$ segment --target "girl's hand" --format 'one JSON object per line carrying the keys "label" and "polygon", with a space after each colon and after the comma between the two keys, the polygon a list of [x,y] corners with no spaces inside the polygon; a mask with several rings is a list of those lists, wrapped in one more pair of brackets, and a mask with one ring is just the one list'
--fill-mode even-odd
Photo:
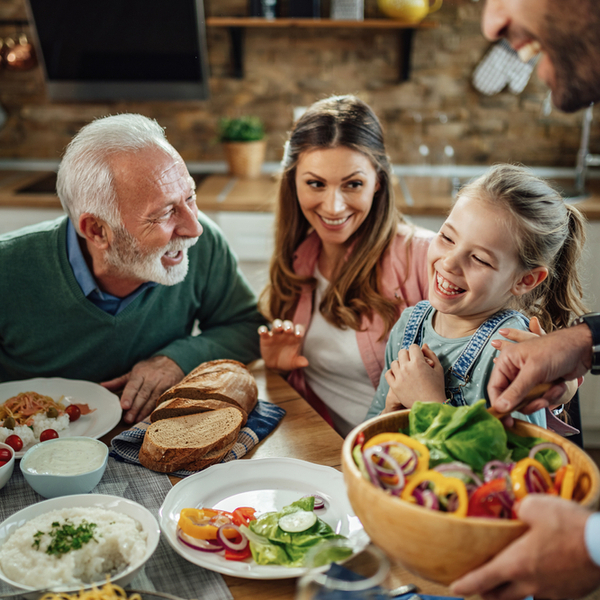
{"label": "girl's hand", "polygon": [[407,350],[399,350],[398,359],[392,362],[390,369],[386,372],[385,377],[390,389],[386,398],[386,407],[383,412],[387,413],[402,407],[411,408],[416,401],[441,403],[445,402],[444,370],[435,353],[425,343],[421,349],[418,345],[414,344]]}
{"label": "girl's hand", "polygon": [[301,325],[295,325],[288,320],[275,319],[272,323],[270,329],[263,325],[259,329],[261,355],[267,368],[280,372],[287,372],[308,366],[309,362],[301,353],[305,328]]}

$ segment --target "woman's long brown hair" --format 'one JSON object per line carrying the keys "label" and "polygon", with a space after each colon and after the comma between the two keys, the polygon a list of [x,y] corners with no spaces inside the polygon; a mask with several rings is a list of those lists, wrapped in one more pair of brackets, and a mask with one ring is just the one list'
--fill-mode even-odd
{"label": "woman's long brown hair", "polygon": [[325,319],[338,327],[360,330],[363,315],[372,318],[373,310],[383,318],[388,332],[399,317],[401,300],[387,298],[381,294],[379,266],[381,258],[396,234],[399,223],[405,222],[396,208],[391,181],[391,167],[385,151],[383,132],[378,119],[368,105],[352,95],[331,97],[313,104],[297,122],[286,145],[275,224],[275,247],[270,266],[270,282],[261,295],[260,305],[264,315],[271,320],[275,318],[291,319],[304,285],[315,289],[316,281],[314,277],[302,277],[295,274],[293,269],[294,253],[311,228],[299,205],[295,181],[297,165],[302,153],[313,150],[346,147],[359,152],[369,158],[377,173],[379,187],[374,196],[371,210],[362,224],[349,240],[353,250],[336,271],[336,280],[330,282],[319,308]]}

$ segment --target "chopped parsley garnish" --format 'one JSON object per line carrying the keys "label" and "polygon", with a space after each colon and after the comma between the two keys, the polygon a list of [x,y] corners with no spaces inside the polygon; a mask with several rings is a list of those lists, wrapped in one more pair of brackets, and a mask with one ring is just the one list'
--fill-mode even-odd
{"label": "chopped parsley garnish", "polygon": [[52,523],[52,530],[48,533],[40,531],[34,534],[34,541],[32,546],[39,550],[43,535],[49,535],[52,539],[46,550],[46,554],[61,556],[71,550],[80,549],[85,544],[93,540],[97,542],[94,536],[94,531],[97,526],[95,523],[89,523],[84,519],[79,526],[75,527],[67,518],[62,525],[57,521]]}

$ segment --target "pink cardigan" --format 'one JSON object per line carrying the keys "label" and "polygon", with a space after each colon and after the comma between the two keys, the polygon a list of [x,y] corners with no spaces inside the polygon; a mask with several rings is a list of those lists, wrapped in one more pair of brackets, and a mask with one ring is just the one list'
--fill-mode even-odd
{"label": "pink cardigan", "polygon": [[[434,233],[424,229],[416,228],[410,242],[406,244],[406,238],[410,231],[409,226],[401,224],[394,240],[381,259],[381,284],[383,294],[389,298],[402,298],[405,304],[398,307],[398,318],[405,307],[414,305],[428,296],[427,251]],[[384,367],[384,354],[389,332],[385,332],[384,321],[378,313],[374,313],[373,320],[363,317],[362,330],[356,332],[357,342],[361,356],[374,389],[378,386],[381,373]],[[313,275],[321,247],[321,241],[314,230],[300,245],[295,253],[293,267],[296,274],[304,276]],[[302,368],[291,372],[287,381],[324,416],[324,405],[306,383]],[[308,329],[311,320],[313,308],[313,292],[306,286],[301,295],[292,320],[296,324],[302,324]]]}

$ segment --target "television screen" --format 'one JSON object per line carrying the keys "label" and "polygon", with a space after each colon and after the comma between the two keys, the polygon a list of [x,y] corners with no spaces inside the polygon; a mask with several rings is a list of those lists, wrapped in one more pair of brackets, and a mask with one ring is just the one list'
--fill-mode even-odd
{"label": "television screen", "polygon": [[208,98],[208,73],[203,0],[38,0],[28,0],[50,98],[58,100],[181,100],[204,99]]}

